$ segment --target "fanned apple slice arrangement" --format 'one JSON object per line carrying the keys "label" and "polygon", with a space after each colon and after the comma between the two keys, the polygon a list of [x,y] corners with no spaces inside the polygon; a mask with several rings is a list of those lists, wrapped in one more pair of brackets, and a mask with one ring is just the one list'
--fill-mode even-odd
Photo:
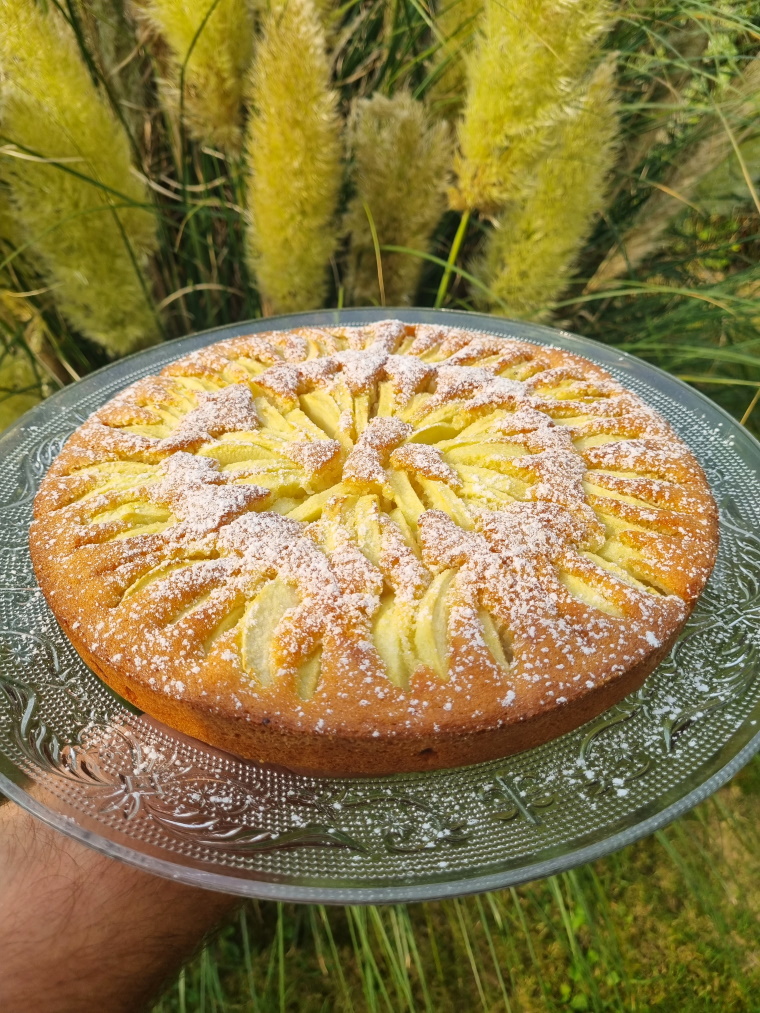
{"label": "fanned apple slice arrangement", "polygon": [[136,383],[94,414],[70,439],[39,488],[30,542],[39,581],[57,617],[86,661],[120,693],[174,726],[251,758],[337,773],[373,773],[466,763],[533,745],[589,718],[643,680],[682,626],[713,566],[717,542],[716,508],[699,464],[662,418],[593,363],[558,349],[452,328],[388,321],[364,327],[310,328],[237,337],[203,349]]}

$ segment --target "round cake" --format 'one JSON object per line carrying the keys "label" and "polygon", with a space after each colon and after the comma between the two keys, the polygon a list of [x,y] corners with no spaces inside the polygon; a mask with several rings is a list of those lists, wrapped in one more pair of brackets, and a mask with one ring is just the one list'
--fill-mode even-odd
{"label": "round cake", "polygon": [[667,653],[710,575],[717,548],[717,511],[700,465],[663,419],[595,364],[564,351],[473,331],[388,320],[368,326],[294,329],[242,336],[206,347],[135,383],[91,416],[70,438],[40,485],[29,539],[39,583],[58,621],[87,664],[120,695],[169,726],[247,758],[332,775],[371,775],[469,764],[533,747],[590,719],[636,688]]}

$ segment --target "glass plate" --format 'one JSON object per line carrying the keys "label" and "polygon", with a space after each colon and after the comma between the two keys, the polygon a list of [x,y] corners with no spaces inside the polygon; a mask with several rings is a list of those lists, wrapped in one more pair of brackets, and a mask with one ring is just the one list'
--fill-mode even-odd
{"label": "glass plate", "polygon": [[[253,896],[313,902],[372,903],[421,900],[497,888],[561,871],[609,852],[654,831],[701,801],[737,771],[760,746],[760,681],[756,676],[760,633],[760,446],[731,418],[702,395],[655,368],[615,350],[565,332],[476,314],[405,309],[326,311],[244,323],[183,338],[119,361],[67,388],[27,414],[0,440],[0,790],[48,824],[111,856],[196,886]],[[185,737],[140,714],[112,694],[82,662],[60,630],[34,581],[26,537],[36,485],[68,435],[94,410],[128,384],[203,345],[238,334],[303,325],[360,324],[389,316],[410,322],[443,323],[558,346],[598,362],[667,417],[704,465],[721,508],[721,548],[715,573],[673,652],[638,692],[577,731],[508,759],[447,771],[361,780],[316,778],[247,763]]]}

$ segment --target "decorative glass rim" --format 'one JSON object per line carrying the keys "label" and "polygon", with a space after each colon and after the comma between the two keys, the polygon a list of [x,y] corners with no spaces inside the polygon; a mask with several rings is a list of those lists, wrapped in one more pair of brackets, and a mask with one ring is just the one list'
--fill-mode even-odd
{"label": "decorative glass rim", "polygon": [[[661,674],[668,666],[681,678],[671,657],[633,697],[577,731],[505,760],[442,772],[371,779],[300,779],[324,792],[334,787],[351,800],[334,809],[352,835],[339,829],[291,844],[280,831],[269,833],[271,847],[246,854],[218,847],[210,860],[183,838],[173,851],[146,832],[135,837],[141,818],[119,823],[112,808],[95,812],[74,793],[68,797],[50,772],[16,760],[3,740],[3,658],[0,662],[0,791],[45,823],[88,846],[150,872],[203,888],[277,900],[334,903],[384,903],[428,900],[505,887],[559,872],[603,856],[656,831],[693,807],[730,779],[760,748],[760,689],[755,678],[755,654],[731,641],[702,657],[697,641],[708,628],[713,639],[723,606],[729,601],[752,644],[760,631],[753,583],[746,609],[729,597],[736,585],[744,594],[743,580],[760,584],[760,541],[753,534],[760,520],[746,494],[747,483],[760,472],[760,444],[724,410],[677,378],[613,347],[543,326],[453,310],[382,308],[299,313],[210,329],[150,348],[98,370],[29,411],[0,437],[0,459],[7,463],[60,421],[67,433],[79,423],[71,416],[81,404],[108,400],[116,390],[196,348],[243,333],[303,326],[358,325],[386,318],[463,327],[567,348],[604,366],[627,386],[650,391],[685,440],[716,448],[714,486],[726,503],[724,538],[751,541],[750,561],[737,579],[728,559],[684,637],[683,667],[689,679],[700,665],[700,678],[719,687],[704,710],[666,732],[664,748],[660,726],[668,723],[658,711],[658,678],[674,691],[673,675]],[[425,839],[419,818],[408,833],[407,815],[429,791],[450,796],[470,792],[461,804],[466,823],[440,823],[430,842]],[[361,842],[379,831],[366,804],[352,800],[373,791],[375,799],[404,810],[384,837],[392,843],[369,858],[342,853],[342,839]],[[161,728],[162,739],[192,750],[195,763],[203,755],[240,776],[258,769]],[[650,757],[639,772],[626,768],[613,737],[626,736],[634,724]],[[563,767],[578,750],[584,763],[594,749],[611,768],[582,774],[579,788]],[[0,518],[9,510],[19,528],[44,466],[32,475],[26,456],[28,485],[23,509],[0,494]],[[1,587],[0,596],[15,633],[29,603],[16,606],[6,592],[33,589]],[[157,727],[118,701],[124,715],[149,738]],[[456,837],[456,827],[467,825],[483,838],[472,861],[463,862],[470,846],[465,830]],[[268,784],[295,783],[299,775],[267,770]],[[689,728],[691,754],[672,749]],[[728,685],[722,661],[745,673]],[[96,678],[79,661],[86,696]],[[440,846],[447,850],[438,870],[427,859]],[[553,768],[568,782],[554,794]],[[65,651],[61,631],[51,627],[50,637]],[[270,817],[281,819],[282,799],[275,799]],[[23,569],[24,545],[9,564]],[[18,739],[19,726],[5,716],[5,724]],[[686,772],[676,777],[674,755]]]}

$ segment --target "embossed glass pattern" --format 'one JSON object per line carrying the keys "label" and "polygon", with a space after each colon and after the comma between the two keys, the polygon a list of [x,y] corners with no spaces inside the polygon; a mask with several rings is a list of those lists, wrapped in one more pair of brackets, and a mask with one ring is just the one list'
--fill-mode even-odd
{"label": "embossed glass pattern", "polygon": [[139,714],[112,694],[84,665],[61,632],[35,584],[26,537],[36,485],[67,436],[94,410],[127,384],[200,346],[238,334],[306,324],[360,324],[390,315],[384,310],[352,310],[307,314],[242,324],[181,339],[116,363],[65,390],[25,416],[0,442],[0,531],[0,790],[52,825],[113,856],[195,885],[250,895],[336,903],[417,900],[499,887],[559,871],[617,848],[663,825],[714,791],[760,747],[760,682],[756,674],[760,639],[759,446],[741,427],[705,398],[660,371],[612,349],[564,332],[467,313],[393,310],[389,314],[411,322],[443,323],[565,348],[596,361],[666,416],[706,469],[721,509],[721,548],[715,573],[671,656],[635,694],[578,731],[509,759],[454,770],[362,780],[314,778],[247,763],[188,739]]}

